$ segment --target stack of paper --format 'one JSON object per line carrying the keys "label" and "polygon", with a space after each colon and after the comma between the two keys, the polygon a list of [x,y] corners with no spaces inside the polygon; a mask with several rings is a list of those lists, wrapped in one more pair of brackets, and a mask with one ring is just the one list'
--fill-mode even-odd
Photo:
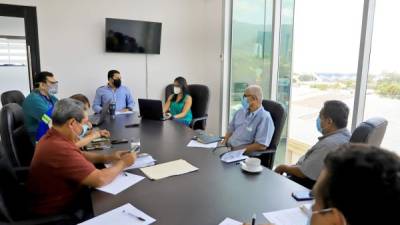
{"label": "stack of paper", "polygon": [[148,225],[154,223],[156,220],[128,203],[122,206],[98,216],[79,224],[80,225],[108,225],[112,224],[121,225]]}
{"label": "stack of paper", "polygon": [[312,204],[308,204],[303,206],[284,210],[276,211],[272,212],[264,213],[263,214],[269,222],[274,224],[275,225],[303,225],[307,223],[308,217],[308,213],[303,209],[301,208],[310,208]]}
{"label": "stack of paper", "polygon": [[226,218],[226,219],[222,221],[219,225],[243,225],[243,223],[237,221],[230,218]]}
{"label": "stack of paper", "polygon": [[140,170],[150,179],[156,180],[172,176],[179,175],[191,172],[198,170],[199,169],[195,167],[186,161],[181,159],[149,167],[143,168]]}
{"label": "stack of paper", "polygon": [[115,195],[119,193],[133,185],[144,179],[144,177],[124,172],[116,177],[112,182],[104,186],[97,188],[98,190],[106,192]]}
{"label": "stack of paper", "polygon": [[[150,155],[143,153],[141,154],[146,154],[140,156],[136,159],[135,163],[130,166],[126,168],[125,169],[125,170],[129,170],[133,169],[146,167],[155,165],[156,160]],[[105,164],[105,168],[106,166],[108,168],[112,166],[112,164]]]}
{"label": "stack of paper", "polygon": [[228,163],[229,163],[246,159],[249,157],[242,154],[245,152],[245,149],[240,149],[242,150],[231,151],[224,153],[221,157],[221,161]]}
{"label": "stack of paper", "polygon": [[188,144],[187,147],[191,147],[206,148],[216,148],[218,144],[218,142],[216,142],[208,144],[204,144],[199,142],[195,140],[191,140]]}

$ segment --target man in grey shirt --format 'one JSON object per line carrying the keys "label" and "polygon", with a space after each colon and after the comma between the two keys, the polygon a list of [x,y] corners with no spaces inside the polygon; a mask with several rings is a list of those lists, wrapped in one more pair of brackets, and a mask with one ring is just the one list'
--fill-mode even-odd
{"label": "man in grey shirt", "polygon": [[269,146],[275,130],[274,124],[270,113],[263,108],[262,104],[263,96],[261,87],[257,85],[251,85],[246,88],[242,100],[242,108],[236,112],[232,120],[229,125],[228,130],[222,143],[225,144],[233,149],[240,149],[244,148],[246,153],[249,153],[253,151],[264,150]]}
{"label": "man in grey shirt", "polygon": [[351,135],[347,128],[349,109],[346,104],[340,101],[333,100],[325,102],[323,107],[321,110],[316,122],[317,129],[322,134],[317,143],[308,150],[299,160],[296,165],[279,165],[274,171],[280,174],[285,173],[292,177],[290,179],[297,181],[303,179],[310,180],[311,185],[304,185],[307,186],[311,186],[317,179],[323,167],[323,163],[325,158],[328,153],[336,149],[343,144],[348,143]]}

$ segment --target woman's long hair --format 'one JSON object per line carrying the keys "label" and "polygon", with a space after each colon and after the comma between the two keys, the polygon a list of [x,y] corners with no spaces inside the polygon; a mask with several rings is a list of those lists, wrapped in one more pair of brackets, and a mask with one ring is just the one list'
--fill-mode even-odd
{"label": "woman's long hair", "polygon": [[[179,85],[181,89],[181,91],[183,95],[182,99],[178,102],[182,102],[185,97],[185,96],[189,94],[189,91],[187,83],[185,78],[181,77],[176,77],[178,78],[175,78],[174,82],[177,82]],[[177,98],[177,94],[174,94],[172,98],[172,101],[175,102]]]}

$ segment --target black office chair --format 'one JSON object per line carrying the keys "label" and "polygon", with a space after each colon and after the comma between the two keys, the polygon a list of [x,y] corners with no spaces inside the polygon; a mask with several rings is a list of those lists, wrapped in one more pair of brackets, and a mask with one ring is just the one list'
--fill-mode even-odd
{"label": "black office chair", "polygon": [[249,154],[252,157],[256,157],[260,159],[262,165],[268,168],[272,169],[274,162],[275,154],[280,141],[281,135],[285,124],[286,118],[286,113],[284,107],[280,103],[270,100],[263,100],[262,104],[265,110],[269,112],[271,116],[274,123],[275,129],[271,142],[267,149],[263,151],[256,151]]}
{"label": "black office chair", "polygon": [[1,94],[1,102],[3,106],[10,103],[16,103],[21,106],[22,106],[23,102],[25,99],[25,97],[22,92],[21,92],[17,90],[10,90],[12,91],[7,91]]}
{"label": "black office chair", "polygon": [[24,118],[22,108],[16,103],[10,103],[2,107],[1,112],[0,124],[1,132],[1,139],[6,152],[9,159],[11,163],[14,167],[29,166],[33,156],[34,150],[34,146],[31,141],[24,125]]}
{"label": "black office chair", "polygon": [[[188,85],[190,96],[191,94],[192,100],[192,105],[191,109],[193,117],[190,127],[195,130],[198,129],[205,130],[206,126],[206,122],[208,117],[207,111],[208,112],[209,99],[210,93],[209,94],[209,89],[207,86],[198,84],[190,84],[192,85]],[[165,92],[165,100],[166,102],[168,98],[172,93],[173,95],[173,84],[171,84],[166,87]]]}
{"label": "black office chair", "polygon": [[355,143],[363,143],[373,145],[378,147],[380,146],[384,136],[388,122],[386,119],[378,117],[374,117],[367,120],[359,124],[355,130],[354,130],[350,139],[350,142]]}

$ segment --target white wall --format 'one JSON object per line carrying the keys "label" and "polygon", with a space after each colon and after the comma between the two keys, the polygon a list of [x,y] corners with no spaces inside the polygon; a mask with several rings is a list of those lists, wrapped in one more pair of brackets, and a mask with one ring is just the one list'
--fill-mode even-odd
{"label": "white wall", "polygon": [[[163,94],[165,86],[173,81],[176,76],[184,76],[191,83],[201,83],[210,86],[211,98],[209,113],[208,130],[214,133],[218,133],[220,128],[220,98],[221,62],[219,58],[222,40],[222,0],[90,0],[26,0],[15,2],[18,4],[33,5],[37,6],[41,64],[42,70],[53,71],[60,82],[59,97],[66,97],[76,93],[82,93],[93,99],[97,87],[106,84],[106,74],[109,69],[118,69],[122,73],[123,83],[132,89],[136,98],[145,97],[145,56],[137,54],[105,53],[104,33],[105,25],[105,17],[162,22],[161,55],[148,55],[149,93],[149,98],[164,99]],[[8,1],[0,0],[0,3],[11,3],[16,1]]]}

